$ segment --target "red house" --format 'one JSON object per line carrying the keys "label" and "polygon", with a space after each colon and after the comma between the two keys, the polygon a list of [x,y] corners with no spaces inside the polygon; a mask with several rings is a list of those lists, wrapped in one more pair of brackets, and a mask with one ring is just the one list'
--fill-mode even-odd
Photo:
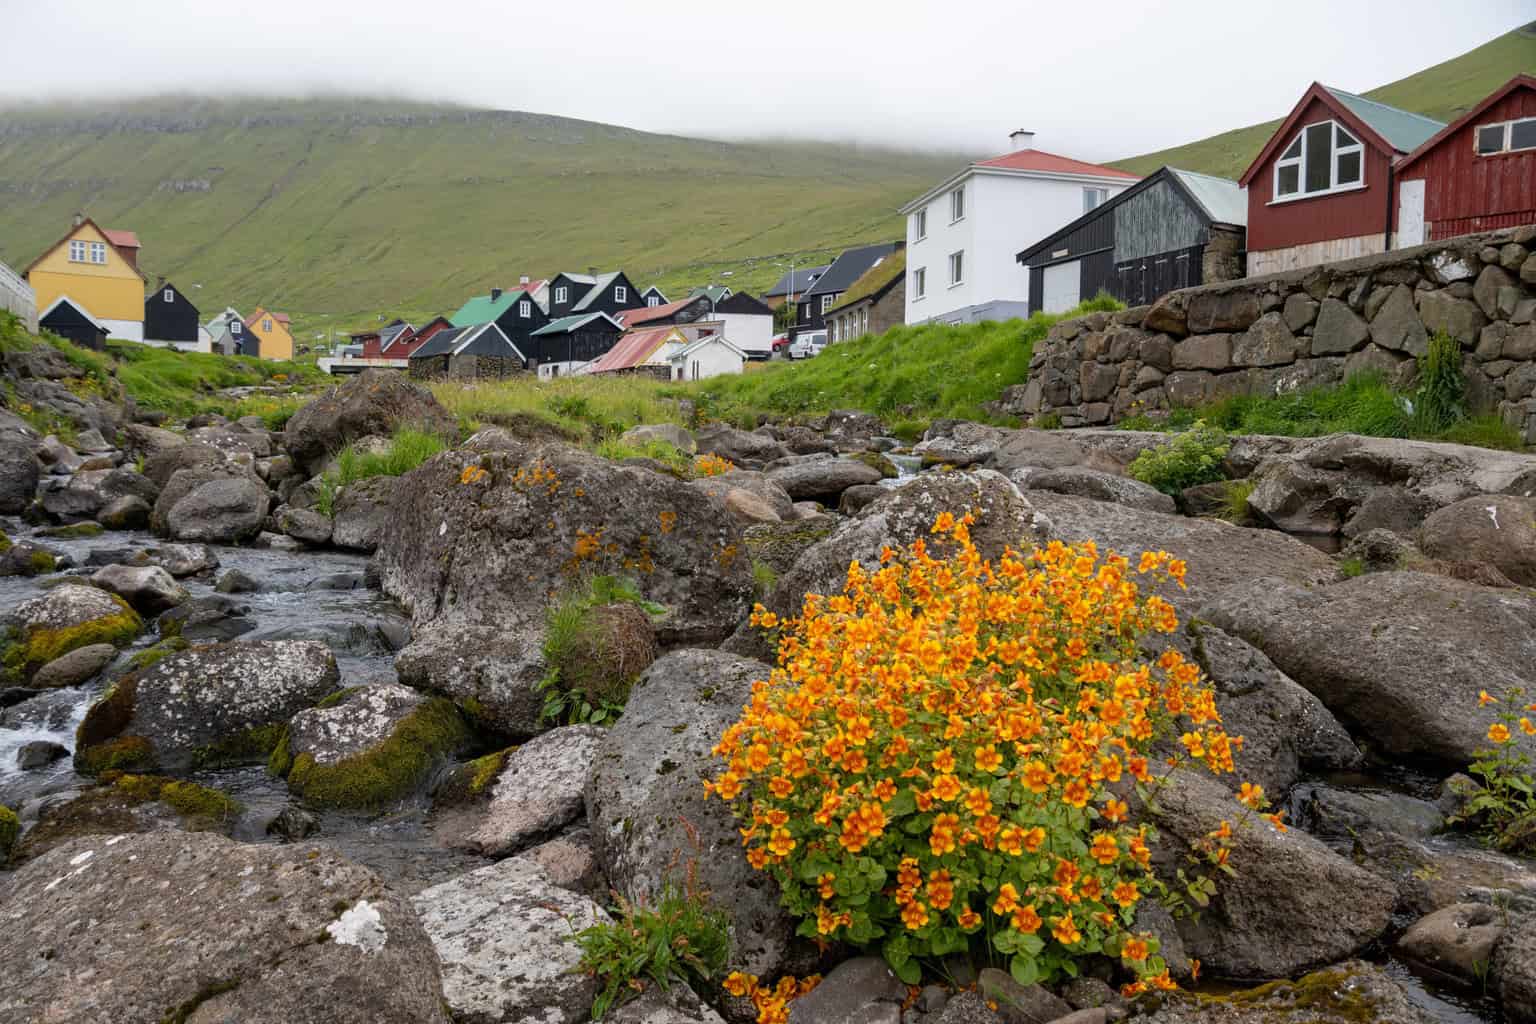
{"label": "red house", "polygon": [[1443,123],[1314,82],[1239,181],[1248,191],[1248,275],[1253,276],[1380,252],[1390,248],[1395,208],[1393,164],[1444,128]]}
{"label": "red house", "polygon": [[381,357],[389,359],[406,359],[438,333],[453,326],[446,317],[438,316],[421,327],[407,330],[395,335],[392,339],[386,337],[381,339],[380,346]]}
{"label": "red house", "polygon": [[1417,148],[1398,164],[1398,247],[1490,230],[1536,223],[1536,77],[1520,74]]}

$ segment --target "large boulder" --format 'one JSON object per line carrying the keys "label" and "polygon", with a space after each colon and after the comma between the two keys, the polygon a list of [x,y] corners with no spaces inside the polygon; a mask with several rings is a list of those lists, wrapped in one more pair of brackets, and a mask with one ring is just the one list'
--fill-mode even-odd
{"label": "large boulder", "polygon": [[41,474],[41,464],[36,455],[37,443],[35,439],[19,432],[0,432],[0,515],[13,515],[23,513],[33,502]]}
{"label": "large boulder", "polygon": [[96,517],[100,511],[119,499],[126,497],[136,497],[150,503],[156,502],[160,490],[148,477],[131,469],[130,468],[83,470],[62,481],[50,481],[45,487],[42,497],[43,508],[56,519],[70,522]]}
{"label": "large boulder", "polygon": [[415,629],[411,642],[397,653],[394,666],[399,679],[411,687],[451,697],[477,725],[514,738],[529,737],[543,730],[544,693],[539,687],[547,671],[538,635],[527,632],[509,633],[492,626],[432,624]]}
{"label": "large boulder", "polygon": [[77,686],[93,678],[117,657],[118,649],[110,643],[99,643],[77,648],[43,665],[31,678],[30,686],[37,689],[67,688]]}
{"label": "large boulder", "polygon": [[745,470],[733,470],[727,473],[704,477],[691,481],[689,486],[724,502],[740,518],[744,517],[731,503],[732,492],[742,491],[752,495],[765,503],[777,519],[786,519],[790,517],[794,501],[784,489],[763,473]]}
{"label": "large boulder", "polygon": [[188,591],[178,583],[168,571],[158,566],[136,567],[116,564],[103,567],[90,577],[91,584],[119,595],[137,611],[151,616],[182,603],[189,597]]}
{"label": "large boulder", "polygon": [[1536,498],[1509,495],[1483,495],[1465,499],[1437,510],[1425,519],[1418,533],[1418,546],[1425,555],[1446,560],[1482,562],[1493,566],[1514,582],[1526,586],[1536,586]]}
{"label": "large boulder", "polygon": [[1178,928],[1187,952],[1214,974],[1238,978],[1273,978],[1342,959],[1371,944],[1389,927],[1397,893],[1391,883],[1357,866],[1299,829],[1282,830],[1251,814],[1218,781],[1187,770],[1167,780],[1146,810],[1168,847],[1181,850],[1219,829],[1224,821],[1233,823],[1230,860],[1234,875],[1217,875],[1217,894],[1198,917],[1179,920]]}
{"label": "large boulder", "polygon": [[286,423],[284,434],[286,448],[296,463],[311,476],[323,469],[328,458],[351,441],[372,435],[388,437],[399,426],[415,427],[441,435],[446,441],[457,438],[457,422],[426,388],[409,381],[403,374],[370,370],[330,390],[298,410]]}
{"label": "large boulder", "polygon": [[448,845],[493,857],[506,857],[552,836],[581,818],[585,814],[584,795],[592,764],[606,731],[596,726],[578,725],[556,728],[528,742],[508,755],[485,804],[473,822],[454,830]]}
{"label": "large boulder", "polygon": [[[1513,687],[1527,687],[1536,651],[1536,599],[1507,590],[1496,590],[1440,576],[1411,572],[1382,572],[1308,590],[1282,578],[1262,577],[1234,585],[1201,608],[1199,617],[1261,649],[1277,667],[1321,699],[1339,718],[1385,753],[1465,765],[1483,747],[1490,717],[1478,704],[1479,691],[1500,694]],[[1536,753],[1528,737],[1514,740]]]}
{"label": "large boulder", "polygon": [[1505,1013],[1512,1024],[1531,1024],[1536,1021],[1536,915],[1528,914],[1516,920],[1498,943],[1492,965],[1492,972]]}
{"label": "large boulder", "polygon": [[1422,1009],[1399,982],[1383,968],[1360,961],[1351,961],[1322,969],[1293,980],[1285,980],[1227,994],[1196,993],[1171,993],[1153,1012],[1135,1017],[1138,1024],[1358,1024],[1433,1024],[1438,1018]]}
{"label": "large boulder", "polygon": [[441,963],[443,996],[454,1024],[497,1024],[538,1021],[542,1024],[575,1024],[589,1020],[598,985],[593,976],[578,969],[582,953],[574,938],[577,932],[610,919],[591,899],[555,885],[540,866],[529,859],[513,857],[428,888],[412,899],[437,955],[432,961]]}
{"label": "large boulder", "polygon": [[316,708],[301,710],[291,718],[285,749],[275,756],[272,767],[287,776],[290,789],[309,803],[327,807],[376,808],[406,796],[423,787],[432,772],[468,741],[468,729],[452,703],[442,698],[430,698],[398,683],[384,682],[352,689]]}
{"label": "large boulder", "polygon": [[270,496],[264,484],[253,476],[232,476],[207,481],[198,486],[170,508],[166,516],[166,526],[170,536],[182,542],[233,543],[250,539],[260,532],[269,507]]}
{"label": "large boulder", "polygon": [[640,468],[620,466],[580,450],[557,445],[531,446],[504,439],[492,450],[477,453],[473,447],[440,454],[394,483],[395,494],[376,558],[382,589],[406,606],[418,626],[433,622],[485,625],[538,642],[550,601],[569,589],[583,573],[629,575],[644,598],[667,607],[655,627],[661,643],[705,643],[725,637],[746,614],[752,593],[752,572],[738,525],[719,504],[678,480]]}
{"label": "large boulder", "polygon": [[209,446],[200,444],[185,444],[164,448],[147,456],[144,461],[143,472],[156,486],[165,488],[174,474],[183,469],[192,469],[225,464],[225,459],[221,453]]}
{"label": "large boulder", "polygon": [[695,432],[696,449],[699,453],[714,454],[744,468],[754,468],[791,454],[790,450],[772,437],[762,433],[744,431],[724,424],[712,424]]}
{"label": "large boulder", "polygon": [[321,846],[242,845],[208,834],[158,832],[144,835],[82,838],[51,851],[0,882],[0,1018],[20,1024],[67,1021],[83,1024],[220,1024],[227,1021],[258,1024],[320,1019],[341,1024],[447,1024],[437,958],[412,908],[371,873]]}
{"label": "large boulder", "polygon": [[123,647],[143,630],[143,622],[123,599],[93,587],[71,582],[23,603],[0,621],[0,683],[24,684],[38,669],[78,648],[99,644]]}
{"label": "large boulder", "polygon": [[1174,514],[1178,510],[1172,497],[1140,481],[1118,474],[1079,466],[1040,470],[1027,468],[1016,469],[1009,475],[1022,489],[1048,491],[1115,503],[1142,510]]}
{"label": "large boulder", "polygon": [[1488,972],[1493,962],[1494,949],[1507,930],[1499,909],[1487,904],[1465,903],[1442,908],[1420,919],[1400,938],[1396,948],[1400,955],[1421,967],[1466,984],[1472,984]]}
{"label": "large boulder", "polygon": [[794,462],[769,468],[766,473],[767,478],[779,486],[794,500],[813,500],[835,507],[842,492],[852,486],[876,483],[884,477],[881,471],[859,460],[825,455],[793,456]]}
{"label": "large boulder", "polygon": [[116,773],[108,783],[93,786],[68,799],[46,801],[15,852],[13,864],[24,863],[70,841],[86,835],[109,836],[171,830],[228,834],[239,824],[242,805],[224,793],[190,782],[155,776]]}
{"label": "large boulder", "polygon": [[335,691],[340,672],[327,645],[314,641],[238,641],[172,653],[143,670],[120,678],[88,711],[77,733],[76,767],[89,774],[112,769],[156,770],[177,774],[193,767],[266,760],[282,740],[290,718]]}
{"label": "large boulder", "polygon": [[373,477],[357,481],[342,488],[335,498],[334,515],[330,539],[334,546],[371,553],[377,549],[386,528],[390,513],[390,505],[398,480],[392,477]]}
{"label": "large boulder", "polygon": [[681,883],[691,869],[714,905],[728,913],[732,922],[734,965],[765,978],[792,968],[794,924],[779,905],[779,889],[771,877],[748,866],[731,809],[719,800],[705,798],[702,782],[718,773],[721,764],[710,752],[724,730],[740,716],[755,680],[768,678],[769,666],[718,651],[684,649],[659,658],[635,684],[623,714],[602,740],[586,792],[587,815],[596,839],[600,863],[614,888],[632,899],[655,897],[669,880]]}

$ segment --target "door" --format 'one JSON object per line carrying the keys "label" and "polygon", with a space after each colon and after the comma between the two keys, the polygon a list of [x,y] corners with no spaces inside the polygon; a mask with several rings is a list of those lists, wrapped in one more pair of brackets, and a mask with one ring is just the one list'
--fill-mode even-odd
{"label": "door", "polygon": [[1403,248],[1422,244],[1425,240],[1424,204],[1425,200],[1425,179],[1406,179],[1399,182],[1398,226],[1396,248]]}
{"label": "door", "polygon": [[1081,268],[1079,260],[1044,267],[1043,279],[1042,310],[1047,313],[1060,313],[1071,309],[1080,303]]}

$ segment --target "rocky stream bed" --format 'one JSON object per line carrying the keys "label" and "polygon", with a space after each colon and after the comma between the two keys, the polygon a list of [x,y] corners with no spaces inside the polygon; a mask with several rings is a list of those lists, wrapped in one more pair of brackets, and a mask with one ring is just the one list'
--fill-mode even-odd
{"label": "rocky stream bed", "polygon": [[[301,409],[283,432],[206,416],[169,430],[154,417],[72,398],[67,362],[7,357],[6,372],[81,419],[73,446],[40,436],[0,409],[0,623],[0,983],[0,1019],[20,1021],[533,1021],[573,1024],[589,1017],[596,983],[577,971],[571,932],[616,912],[611,893],[647,897],[687,858],[731,925],[731,966],[768,978],[820,970],[827,980],[790,1006],[790,1024],[1018,1024],[1139,1018],[1163,1022],[1536,1022],[1536,862],[1446,825],[1461,800],[1448,782],[1469,763],[1488,725],[1477,694],[1536,682],[1536,456],[1360,437],[1234,439],[1226,470],[1253,483],[1248,526],[1210,518],[1221,497],[1209,488],[1164,495],[1125,476],[1125,465],[1163,436],[1119,431],[1030,431],[940,422],[910,451],[859,412],[759,428],[645,426],[633,435],[731,459],[733,471],[689,481],[646,459],[617,464],[515,426],[487,428],[400,478],[367,478],[322,501],[323,473],[343,444],[379,444],[400,423],[457,433],[430,394],[397,379],[365,375]],[[1168,592],[1184,627],[1171,641],[1204,669],[1230,731],[1245,736],[1237,771],[1282,801],[1292,828],[1240,834],[1231,878],[1198,920],[1147,916],[1172,971],[1193,993],[1127,1004],[1107,961],[1055,991],[946,964],[951,984],[908,991],[877,959],[799,941],[769,879],[747,867],[732,818],[702,793],[715,739],[737,716],[774,654],[746,619],[754,602],[790,615],[806,593],[836,590],[849,563],[919,538],[941,512],[976,512],[975,543],[990,558],[1009,545],[1088,539],[1122,552],[1167,549],[1188,562],[1188,590]],[[657,616],[598,615],[638,674],[616,723],[554,727],[542,718],[547,608],[576,570],[631,575]],[[620,1006],[609,1019],[657,1024],[754,1020],[747,1001],[676,986]],[[1231,783],[1193,780],[1143,812],[1174,841],[1197,837],[1236,808]]]}

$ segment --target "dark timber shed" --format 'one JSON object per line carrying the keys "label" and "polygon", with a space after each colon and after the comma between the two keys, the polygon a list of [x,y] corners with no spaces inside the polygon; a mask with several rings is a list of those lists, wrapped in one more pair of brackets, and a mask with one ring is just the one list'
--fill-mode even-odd
{"label": "dark timber shed", "polygon": [[1016,259],[1029,270],[1030,312],[1063,312],[1102,291],[1131,306],[1149,303],[1166,292],[1190,286],[1242,277],[1247,215],[1247,198],[1237,182],[1166,166],[1017,254]]}

